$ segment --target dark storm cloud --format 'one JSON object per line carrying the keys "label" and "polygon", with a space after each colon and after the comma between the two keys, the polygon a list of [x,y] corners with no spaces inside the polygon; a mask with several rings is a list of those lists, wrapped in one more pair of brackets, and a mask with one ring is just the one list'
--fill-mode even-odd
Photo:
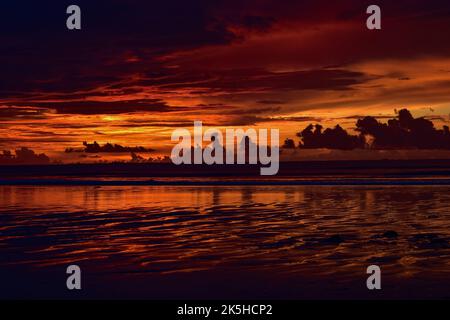
{"label": "dark storm cloud", "polygon": [[[308,30],[316,28],[320,24],[332,25],[341,21],[357,22],[357,26],[340,34],[321,35],[320,46],[313,41],[302,46],[293,56],[296,61],[337,63],[342,66],[363,59],[377,59],[450,54],[450,42],[446,40],[450,31],[450,6],[446,0],[377,1],[383,11],[383,30],[369,34],[365,28],[366,10],[371,1],[345,0],[336,3],[322,0],[306,1],[139,1],[98,0],[94,1],[78,0],[77,4],[82,8],[82,30],[73,33],[65,28],[66,8],[72,1],[3,1],[0,7],[2,14],[0,21],[0,64],[2,68],[0,92],[0,99],[36,101],[35,96],[52,96],[60,100],[84,98],[89,101],[91,95],[102,95],[102,89],[117,90],[106,94],[130,94],[139,92],[149,86],[156,86],[162,94],[175,95],[179,89],[192,88],[192,94],[206,94],[212,91],[238,92],[252,90],[344,90],[365,80],[364,75],[341,68],[276,73],[261,69],[248,68],[242,69],[232,68],[228,71],[206,68],[201,62],[181,63],[178,70],[168,68],[166,61],[177,63],[177,59],[163,60],[173,54],[198,48],[239,42],[253,32],[267,33],[281,25],[291,24],[297,28]],[[85,102],[76,105],[69,102],[53,103],[51,107],[59,112],[93,114],[98,110],[107,113],[121,113],[129,106],[130,111],[168,111],[163,103],[143,106],[129,105],[126,100],[123,104],[115,103],[96,104]],[[240,56],[244,65],[261,59],[259,51]],[[268,59],[277,59],[277,48],[267,47]],[[141,75],[138,80],[130,80],[137,74]],[[213,66],[217,66],[218,61],[212,61]]]}
{"label": "dark storm cloud", "polygon": [[246,15],[248,16],[244,16],[242,20],[237,22],[237,24],[242,26],[247,29],[261,31],[266,31],[270,29],[274,24],[276,20],[274,17],[262,16],[250,15]]}
{"label": "dark storm cloud", "polygon": [[195,107],[189,108],[190,111],[194,111],[196,113],[208,114],[229,115],[245,115],[268,114],[280,111],[282,109],[279,107],[266,107],[260,108],[262,107],[252,108],[254,107],[243,108],[238,106],[228,105],[218,105],[213,107],[207,108],[200,105]]}
{"label": "dark storm cloud", "polygon": [[[217,127],[222,126],[240,126],[255,125],[262,122],[268,122],[280,120],[285,120],[283,119],[277,119],[269,117],[262,116],[252,115],[247,112],[240,114],[230,112],[226,113],[227,117],[225,122],[221,119],[216,120],[214,119],[203,120],[202,122],[203,126]],[[112,124],[111,127],[120,127],[124,128],[135,127],[159,127],[182,128],[190,128],[194,125],[192,121],[187,121],[183,119],[171,121],[160,120],[142,119],[130,119],[124,122],[126,123],[118,124]]]}
{"label": "dark storm cloud", "polygon": [[44,1],[27,1],[1,2],[0,34],[2,45],[0,55],[1,59],[3,84],[0,89],[3,97],[24,91],[62,90],[67,91],[110,83],[136,70],[139,63],[135,64],[129,62],[130,55],[138,60],[147,60],[147,65],[155,57],[164,53],[206,45],[229,43],[234,37],[224,26],[208,16],[208,1],[76,1],[82,9],[82,30],[78,32],[71,32],[66,29],[65,23],[67,6],[73,3],[66,1]]}
{"label": "dark storm cloud", "polygon": [[183,107],[171,107],[161,100],[155,99],[141,99],[139,100],[109,101],[73,101],[51,102],[21,102],[20,104],[36,106],[54,110],[58,113],[65,114],[81,114],[85,115],[106,114],[116,114],[138,112],[162,112],[179,111],[183,109]]}
{"label": "dark storm cloud", "polygon": [[5,121],[11,120],[26,119],[42,119],[46,118],[44,114],[50,110],[43,108],[32,108],[10,107],[0,107],[0,120]]}
{"label": "dark storm cloud", "polygon": [[271,105],[280,104],[285,104],[286,102],[287,101],[279,100],[260,100],[256,102],[259,104],[267,104]]}
{"label": "dark storm cloud", "polygon": [[288,121],[301,122],[312,121],[315,122],[321,122],[325,119],[323,119],[319,117],[301,116],[294,117],[288,116],[290,117],[283,117],[278,120],[282,120]]}
{"label": "dark storm cloud", "polygon": [[[363,83],[374,78],[362,73],[336,69],[325,69],[288,72],[272,72],[261,69],[244,69],[244,70],[197,72],[175,73],[170,76],[166,75],[150,78],[145,78],[127,82],[127,85],[135,87],[153,86],[168,91],[176,91],[188,88],[193,92],[200,94],[220,93],[224,94],[235,93],[288,90],[349,90],[354,85]],[[23,101],[16,101],[12,99],[4,105],[24,106],[51,109],[62,114],[115,114],[137,112],[162,112],[181,111],[183,107],[171,107],[165,101],[158,99],[145,99],[114,101],[92,101],[88,100],[60,101],[34,101],[30,99],[20,99]],[[219,111],[229,113],[233,113],[237,111],[235,107],[226,106],[222,104],[202,105],[190,107],[189,110]],[[260,113],[281,110],[278,107],[243,110],[239,107],[239,112]],[[95,95],[105,99],[115,95],[96,92]],[[137,89],[129,90],[125,89],[119,93],[124,94],[140,91]],[[41,96],[47,99],[55,96],[50,94]],[[272,101],[264,101],[259,104],[268,104]],[[67,99],[72,96],[68,94]]]}
{"label": "dark storm cloud", "polygon": [[[227,126],[241,126],[254,125],[258,123],[265,122],[275,121],[275,119],[268,117],[257,116],[245,114],[239,115],[235,115],[230,113],[227,118],[226,122],[219,120],[206,120],[201,122],[203,126],[217,127],[226,125]],[[134,127],[160,127],[183,128],[190,128],[193,126],[193,122],[181,120],[179,121],[170,121],[150,120],[146,120],[138,121],[134,120],[128,120],[123,124],[116,124],[111,127],[122,127],[126,128],[131,126]]]}
{"label": "dark storm cloud", "polygon": [[[274,120],[268,117],[264,117],[248,115],[237,115],[235,116],[231,116],[227,119],[227,123],[225,123],[229,126],[245,126],[256,125],[257,123],[273,121]],[[221,124],[217,123],[213,125],[219,125]]]}
{"label": "dark storm cloud", "polygon": [[[65,8],[73,2],[67,1],[19,1],[3,2],[1,6],[0,36],[11,41],[2,44],[2,56],[33,65],[36,71],[56,71],[58,64],[71,63],[80,68],[87,68],[92,64],[104,66],[131,53],[138,58],[208,45],[232,43],[236,36],[228,28],[234,25],[241,25],[250,29],[267,30],[277,21],[292,21],[309,23],[347,19],[366,18],[365,9],[369,2],[352,0],[341,1],[337,4],[331,4],[327,1],[290,1],[282,3],[278,1],[189,1],[130,1],[104,0],[90,1],[81,0],[76,3],[82,8],[83,28],[80,32],[69,32],[65,27]],[[383,7],[383,17],[402,19],[408,18],[423,19],[447,17],[450,11],[447,1],[394,1],[379,0],[379,5]]]}
{"label": "dark storm cloud", "polygon": [[[366,116],[360,115],[352,115],[348,116],[336,118],[338,120],[358,120],[365,117]],[[379,119],[389,119],[392,117],[391,116],[386,116],[388,115],[384,116],[377,116],[374,118]]]}
{"label": "dark storm cloud", "polygon": [[189,72],[176,74],[172,77],[161,79],[143,79],[135,83],[135,85],[148,86],[146,85],[158,86],[163,89],[176,90],[186,88],[197,89],[199,93],[206,93],[210,91],[236,92],[254,90],[319,90],[323,89],[336,90],[342,90],[349,89],[350,86],[361,83],[372,78],[363,73],[337,69],[322,69],[302,71],[282,72],[273,72],[262,69],[240,69],[236,70],[197,71],[193,70]]}
{"label": "dark storm cloud", "polygon": [[181,120],[179,121],[169,121],[159,120],[137,119],[130,119],[121,124],[113,124],[110,126],[119,128],[140,127],[168,127],[172,128],[183,127],[192,127],[194,122]]}

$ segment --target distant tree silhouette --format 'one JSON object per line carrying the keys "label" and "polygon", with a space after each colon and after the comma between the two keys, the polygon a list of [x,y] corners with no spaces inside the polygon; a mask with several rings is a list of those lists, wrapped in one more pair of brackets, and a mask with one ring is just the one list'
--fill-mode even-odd
{"label": "distant tree silhouette", "polygon": [[0,165],[11,164],[50,164],[50,158],[43,153],[37,154],[32,150],[25,147],[21,147],[20,149],[15,150],[15,156],[8,150],[3,151],[3,154],[0,154]]}
{"label": "distant tree silhouette", "polygon": [[444,126],[442,130],[437,130],[434,126],[433,122],[422,117],[415,119],[407,109],[403,109],[398,112],[398,119],[390,119],[386,124],[378,122],[375,118],[369,116],[357,121],[356,126],[361,135],[366,136],[371,136],[373,139],[372,148],[377,149],[403,149],[407,148],[428,149],[450,149],[450,134],[448,126]]}
{"label": "distant tree silhouette", "polygon": [[285,138],[284,145],[283,143],[282,148],[289,149],[294,149],[296,148],[295,143],[293,139],[287,138],[286,140]]}
{"label": "distant tree silhouette", "polygon": [[126,147],[116,144],[106,143],[105,145],[101,146],[95,141],[91,144],[84,141],[83,143],[84,149],[67,148],[65,151],[67,153],[77,152],[96,153],[119,153],[142,152],[151,152],[156,150],[147,148],[141,146],[131,147]]}
{"label": "distant tree silhouette", "polygon": [[341,126],[337,125],[333,128],[328,128],[322,132],[323,127],[318,124],[314,125],[310,125],[296,135],[303,140],[300,144],[300,148],[310,149],[317,148],[321,148],[338,149],[349,150],[357,148],[363,148],[365,144],[364,138],[362,136],[350,135]]}
{"label": "distant tree silhouette", "polygon": [[[356,122],[356,130],[360,135],[350,135],[341,126],[337,125],[333,128],[328,128],[324,130],[322,126],[318,124],[314,125],[310,124],[303,130],[296,135],[301,139],[299,146],[306,149],[321,148],[349,150],[359,148],[388,149],[450,149],[450,130],[448,126],[444,126],[439,130],[435,128],[433,122],[422,117],[415,119],[407,109],[402,109],[397,112],[399,118],[391,119],[386,123],[382,123],[372,116],[367,116],[361,119]],[[293,145],[290,141],[288,145]]]}
{"label": "distant tree silhouette", "polygon": [[146,162],[146,158],[145,160],[142,156],[135,154],[137,153],[131,152],[130,157],[131,155],[131,159],[130,162],[135,163]]}

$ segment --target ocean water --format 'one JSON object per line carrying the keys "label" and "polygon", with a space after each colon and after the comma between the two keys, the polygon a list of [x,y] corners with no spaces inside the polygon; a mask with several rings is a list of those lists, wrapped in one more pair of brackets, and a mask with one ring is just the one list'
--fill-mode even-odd
{"label": "ocean water", "polygon": [[[0,186],[0,279],[3,285],[2,298],[181,298],[280,298],[450,298],[450,187],[446,186],[107,186]],[[83,289],[75,294],[65,288],[66,267],[72,264],[80,265],[83,277]],[[379,265],[382,271],[382,290],[375,292],[366,289],[367,265]]]}

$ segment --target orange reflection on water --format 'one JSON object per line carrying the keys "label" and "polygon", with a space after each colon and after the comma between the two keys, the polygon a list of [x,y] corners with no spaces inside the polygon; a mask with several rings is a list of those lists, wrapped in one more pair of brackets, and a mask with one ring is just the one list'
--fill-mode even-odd
{"label": "orange reflection on water", "polygon": [[372,187],[350,186],[333,187],[319,186],[213,186],[103,187],[81,186],[0,186],[1,225],[0,247],[3,253],[0,265],[19,265],[48,266],[82,261],[100,270],[114,272],[149,272],[162,274],[216,269],[243,270],[262,270],[291,274],[301,273],[332,274],[345,272],[347,278],[355,274],[365,265],[383,263],[385,273],[401,275],[408,277],[425,271],[429,274],[449,274],[450,222],[448,208],[450,187]]}

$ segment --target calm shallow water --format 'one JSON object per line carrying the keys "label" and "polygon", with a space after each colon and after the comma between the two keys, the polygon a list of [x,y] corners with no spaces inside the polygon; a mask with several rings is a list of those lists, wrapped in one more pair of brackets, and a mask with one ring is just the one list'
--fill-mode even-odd
{"label": "calm shallow water", "polygon": [[115,290],[114,297],[176,297],[275,298],[360,297],[360,293],[367,294],[365,267],[375,263],[383,269],[383,294],[376,297],[450,297],[450,269],[450,186],[385,186],[373,187],[351,186],[247,186],[179,187],[169,186],[149,187],[137,186],[103,187],[81,186],[1,186],[0,191],[0,268],[2,279],[9,291],[1,293],[3,297],[65,297],[65,267],[70,264],[80,264],[92,291],[85,289],[86,297],[108,297]]}

